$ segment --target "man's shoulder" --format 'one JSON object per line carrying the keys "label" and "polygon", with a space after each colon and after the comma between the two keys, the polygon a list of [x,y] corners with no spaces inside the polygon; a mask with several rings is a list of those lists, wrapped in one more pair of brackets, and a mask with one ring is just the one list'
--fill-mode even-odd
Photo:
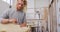
{"label": "man's shoulder", "polygon": [[8,9],[6,10],[1,14],[5,13],[6,14],[10,14],[14,13],[14,9]]}
{"label": "man's shoulder", "polygon": [[12,12],[16,9],[9,9],[9,12]]}
{"label": "man's shoulder", "polygon": [[10,13],[15,11],[15,9],[8,9],[7,12]]}

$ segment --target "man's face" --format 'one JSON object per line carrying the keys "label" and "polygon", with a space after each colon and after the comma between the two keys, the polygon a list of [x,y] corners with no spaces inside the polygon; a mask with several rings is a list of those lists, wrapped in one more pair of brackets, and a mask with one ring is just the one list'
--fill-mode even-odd
{"label": "man's face", "polygon": [[17,9],[20,10],[24,8],[24,2],[22,0],[18,0],[17,3]]}

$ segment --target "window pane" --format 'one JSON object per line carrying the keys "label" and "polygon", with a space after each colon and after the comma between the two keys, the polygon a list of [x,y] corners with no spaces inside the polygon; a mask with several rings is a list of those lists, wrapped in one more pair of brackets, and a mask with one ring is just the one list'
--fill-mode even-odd
{"label": "window pane", "polygon": [[14,0],[2,0],[5,2],[9,4],[10,5],[12,5],[13,1]]}

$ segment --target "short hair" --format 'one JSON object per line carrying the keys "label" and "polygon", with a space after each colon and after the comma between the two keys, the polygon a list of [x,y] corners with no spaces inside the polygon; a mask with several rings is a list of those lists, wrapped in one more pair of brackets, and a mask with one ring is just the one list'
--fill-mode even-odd
{"label": "short hair", "polygon": [[[23,1],[25,6],[27,5],[27,0],[21,0]],[[18,1],[19,0],[17,0],[17,1]]]}

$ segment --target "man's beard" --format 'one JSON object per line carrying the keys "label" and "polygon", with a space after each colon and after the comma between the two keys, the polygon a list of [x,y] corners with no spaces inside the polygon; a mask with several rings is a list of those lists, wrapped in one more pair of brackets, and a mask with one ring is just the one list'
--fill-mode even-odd
{"label": "man's beard", "polygon": [[23,10],[23,6],[22,8],[17,8],[17,11],[19,11]]}

